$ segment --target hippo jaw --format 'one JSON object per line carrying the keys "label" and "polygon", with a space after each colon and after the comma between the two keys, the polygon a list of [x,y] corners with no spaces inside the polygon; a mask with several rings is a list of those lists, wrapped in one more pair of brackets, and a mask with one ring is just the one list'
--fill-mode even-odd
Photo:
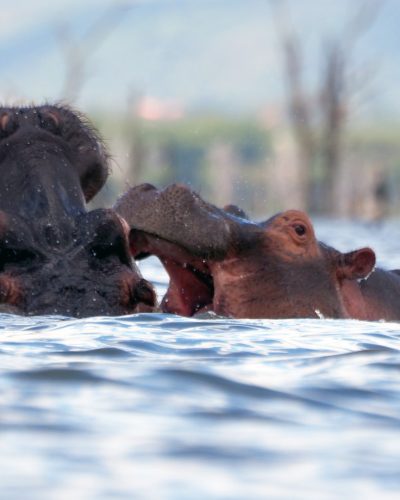
{"label": "hippo jaw", "polygon": [[122,220],[112,210],[96,210],[70,219],[64,219],[62,224],[64,231],[61,238],[56,232],[42,232],[52,226],[34,225],[18,217],[7,218],[6,214],[0,212],[0,252],[0,311],[25,315],[56,314],[78,317],[98,315],[121,315],[139,312],[153,312],[156,302],[154,288],[141,277],[139,270],[130,260],[126,228]]}
{"label": "hippo jaw", "polygon": [[193,255],[183,247],[159,237],[139,230],[132,230],[130,234],[130,252],[138,260],[145,258],[150,255],[155,255],[159,258],[170,278],[168,289],[161,303],[161,312],[176,314],[189,317],[199,312],[213,309],[214,289],[213,278],[206,260]]}
{"label": "hippo jaw", "polygon": [[169,286],[167,292],[162,301],[161,306],[163,312],[177,314],[184,316],[192,316],[198,312],[213,311],[214,287],[213,279],[211,275],[200,270],[193,265],[186,262],[181,263],[163,260],[163,264],[169,274],[170,280]]}

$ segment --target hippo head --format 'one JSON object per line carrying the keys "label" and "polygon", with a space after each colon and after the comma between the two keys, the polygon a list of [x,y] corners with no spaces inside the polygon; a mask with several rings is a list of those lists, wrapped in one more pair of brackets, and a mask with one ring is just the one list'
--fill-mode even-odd
{"label": "hippo head", "polygon": [[86,212],[85,201],[91,199],[103,185],[107,177],[107,157],[104,148],[94,132],[85,121],[67,108],[52,106],[25,108],[0,108],[0,311],[24,314],[63,314],[77,317],[103,314],[114,315],[151,310],[155,302],[155,295],[151,285],[144,280],[131,260],[128,243],[128,226],[114,211],[102,209]]}
{"label": "hippo head", "polygon": [[293,210],[279,214],[260,224],[250,222],[237,207],[228,206],[220,209],[206,202],[187,187],[180,185],[172,185],[160,191],[150,185],[143,185],[131,189],[116,203],[115,210],[125,218],[131,227],[130,244],[132,254],[138,258],[153,254],[159,257],[170,276],[170,284],[162,305],[165,311],[191,315],[200,310],[211,309],[220,314],[236,317],[264,318],[315,317],[347,317],[347,311],[340,290],[345,284],[368,276],[375,264],[375,254],[371,249],[365,248],[344,254],[317,241],[311,222],[305,213]]}

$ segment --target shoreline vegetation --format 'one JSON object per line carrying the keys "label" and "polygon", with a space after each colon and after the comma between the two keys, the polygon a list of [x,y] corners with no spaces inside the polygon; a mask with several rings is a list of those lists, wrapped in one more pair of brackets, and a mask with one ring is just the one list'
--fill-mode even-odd
{"label": "shoreline vegetation", "polygon": [[[400,125],[388,123],[354,126],[345,132],[333,174],[328,175],[322,150],[316,154],[313,163],[308,165],[306,174],[299,158],[298,146],[288,125],[272,123],[268,117],[209,114],[194,114],[175,119],[146,120],[132,114],[94,113],[90,116],[103,136],[111,154],[111,174],[107,186],[94,201],[94,206],[113,203],[116,197],[126,186],[147,182],[162,186],[172,182],[180,182],[188,184],[205,198],[219,206],[234,202],[255,217],[290,208],[307,210],[314,215],[355,218],[375,221],[400,214],[400,144],[398,140]],[[334,199],[333,207],[325,207],[326,192]],[[303,182],[309,177],[309,187]],[[316,127],[314,132],[317,137],[319,132]]]}

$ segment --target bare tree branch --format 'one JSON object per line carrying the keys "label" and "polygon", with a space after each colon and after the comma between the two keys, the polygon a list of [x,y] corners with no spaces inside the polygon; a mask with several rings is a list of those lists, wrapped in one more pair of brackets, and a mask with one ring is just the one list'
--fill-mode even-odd
{"label": "bare tree branch", "polygon": [[103,41],[108,37],[123,20],[128,12],[135,6],[134,2],[131,3],[113,4],[89,27],[85,34],[78,39],[74,39],[67,25],[61,26],[58,31],[58,37],[63,49],[65,59],[66,71],[62,93],[62,98],[70,102],[74,102],[77,98],[82,88],[87,77],[87,63],[89,59],[100,46]]}
{"label": "bare tree branch", "polygon": [[[274,0],[272,4],[278,37],[283,48],[284,64],[284,73],[288,91],[287,101],[294,134],[299,148],[301,172],[306,178],[304,183],[310,208],[331,212],[334,206],[333,187],[337,170],[341,160],[344,130],[349,113],[350,99],[355,90],[359,90],[360,82],[356,85],[353,80],[350,84],[349,70],[352,66],[353,53],[356,43],[371,27],[381,7],[377,0],[368,0],[361,2],[341,33],[323,45],[323,65],[320,75],[318,108],[315,110],[315,101],[305,89],[302,77],[304,62],[302,56],[302,42],[293,25],[288,24],[289,15],[286,2]],[[312,169],[318,162],[322,168],[322,181],[320,187],[321,194],[318,208],[314,206],[313,194],[315,190]]]}

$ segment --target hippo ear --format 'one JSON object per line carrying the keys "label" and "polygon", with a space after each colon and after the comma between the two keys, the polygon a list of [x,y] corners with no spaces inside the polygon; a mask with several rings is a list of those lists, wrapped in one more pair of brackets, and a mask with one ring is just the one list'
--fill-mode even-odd
{"label": "hippo ear", "polygon": [[373,271],[376,261],[376,257],[374,251],[369,248],[363,248],[344,254],[340,254],[337,264],[336,272],[339,279],[360,279],[367,278],[369,274]]}
{"label": "hippo ear", "polygon": [[3,112],[0,108],[0,139],[10,136],[17,128],[17,122],[10,111],[8,110],[4,110]]}
{"label": "hippo ear", "polygon": [[249,216],[246,213],[246,212],[236,205],[232,204],[228,204],[223,207],[223,210],[228,213],[235,216],[235,217],[239,217],[243,219],[249,220]]}

